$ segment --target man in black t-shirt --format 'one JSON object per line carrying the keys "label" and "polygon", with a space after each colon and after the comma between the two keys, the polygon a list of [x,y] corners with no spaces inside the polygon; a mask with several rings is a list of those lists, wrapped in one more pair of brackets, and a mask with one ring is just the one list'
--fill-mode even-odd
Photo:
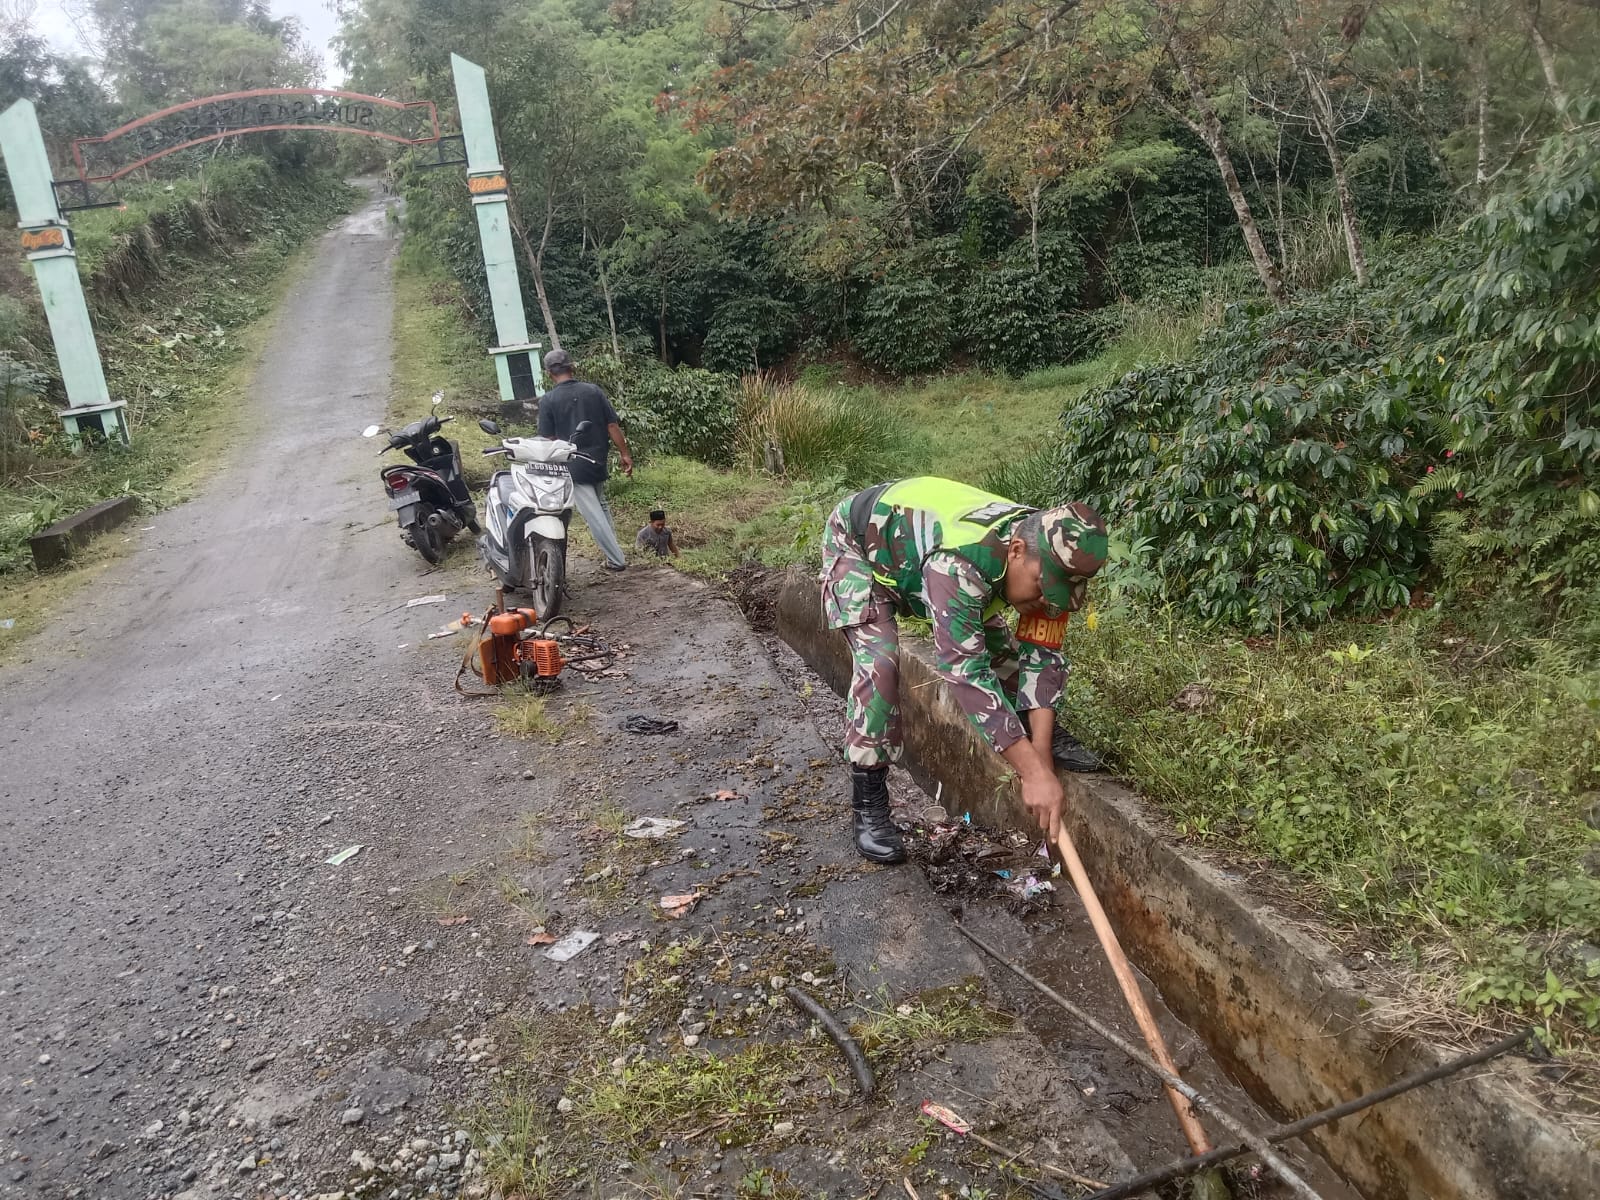
{"label": "man in black t-shirt", "polygon": [[[604,494],[610,444],[616,445],[623,471],[631,477],[634,464],[617,414],[605,392],[594,384],[574,380],[572,355],[560,348],[544,354],[543,366],[553,385],[539,398],[538,435],[570,441],[594,462],[573,459],[568,464],[574,487],[574,503],[605,558],[605,568],[618,572],[625,568],[624,553],[617,540]],[[587,420],[589,427],[579,434],[576,427]]]}

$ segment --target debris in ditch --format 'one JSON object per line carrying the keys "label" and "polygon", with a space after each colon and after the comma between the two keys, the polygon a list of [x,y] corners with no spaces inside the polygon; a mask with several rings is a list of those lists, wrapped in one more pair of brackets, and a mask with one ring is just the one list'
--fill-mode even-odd
{"label": "debris in ditch", "polygon": [[545,957],[559,963],[571,960],[589,948],[600,936],[597,932],[587,931],[573,931],[557,941],[545,951]]}
{"label": "debris in ditch", "polygon": [[416,598],[406,601],[404,607],[407,609],[425,605],[439,603],[445,603],[449,597],[443,594],[436,594]]}
{"label": "debris in ditch", "polygon": [[964,1135],[971,1132],[972,1125],[948,1108],[930,1101],[925,1100],[921,1106],[921,1112],[958,1134]]}
{"label": "debris in ditch", "polygon": [[460,915],[438,918],[437,924],[444,927],[449,927],[458,926],[467,923],[470,919],[469,914],[460,914]]}
{"label": "debris in ditch", "polygon": [[641,714],[629,714],[620,723],[619,728],[624,732],[642,735],[663,735],[677,732],[679,728],[678,722],[674,720],[649,717]]}
{"label": "debris in ditch", "polygon": [[689,914],[698,904],[703,897],[700,892],[686,894],[664,895],[660,898],[659,903],[664,915],[670,919],[679,919]]}
{"label": "debris in ditch", "polygon": [[863,1050],[846,1028],[829,1010],[800,988],[788,985],[784,993],[795,1006],[818,1022],[844,1055],[857,1082],[863,1101],[870,1101],[875,1093],[875,1076]]}
{"label": "debris in ditch", "polygon": [[553,945],[557,940],[556,936],[549,933],[541,926],[532,931],[525,940],[525,944],[535,946]]}
{"label": "debris in ditch", "polygon": [[14,627],[16,622],[16,618],[7,618],[0,621],[0,629],[10,629]]}
{"label": "debris in ditch", "polygon": [[347,847],[324,860],[327,865],[338,866],[350,860],[364,848],[360,843]]}
{"label": "debris in ditch", "polygon": [[1047,880],[1039,880],[1033,873],[1024,877],[1011,880],[1006,886],[1007,893],[1022,901],[1032,901],[1041,896],[1055,891],[1054,884]]}
{"label": "debris in ditch", "polygon": [[624,836],[637,839],[661,839],[683,827],[687,823],[676,819],[646,816],[638,819],[622,830]]}

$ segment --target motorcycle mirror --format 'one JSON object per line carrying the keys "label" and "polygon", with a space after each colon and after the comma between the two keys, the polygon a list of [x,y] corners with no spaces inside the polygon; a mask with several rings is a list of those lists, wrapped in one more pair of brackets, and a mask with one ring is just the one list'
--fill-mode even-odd
{"label": "motorcycle mirror", "polygon": [[381,426],[374,424],[365,428],[362,433],[363,438],[371,438],[375,436],[381,431]]}
{"label": "motorcycle mirror", "polygon": [[442,391],[437,391],[433,394],[431,402],[433,406],[441,405],[444,399],[444,395]]}
{"label": "motorcycle mirror", "polygon": [[486,433],[497,436],[502,432],[499,426],[494,420],[486,418],[482,418],[478,423],[481,430]]}

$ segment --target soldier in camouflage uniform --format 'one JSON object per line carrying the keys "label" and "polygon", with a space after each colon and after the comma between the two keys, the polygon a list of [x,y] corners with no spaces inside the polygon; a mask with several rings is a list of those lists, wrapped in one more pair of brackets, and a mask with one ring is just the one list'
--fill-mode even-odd
{"label": "soldier in camouflage uniform", "polygon": [[[1088,505],[1076,503],[1040,512],[961,483],[923,476],[868,488],[841,501],[826,523],[821,581],[825,624],[844,633],[851,647],[854,668],[847,703],[846,755],[852,766],[856,847],[865,858],[888,863],[904,861],[903,841],[889,814],[886,769],[901,754],[896,612],[931,620],[939,670],[966,714],[1021,777],[1024,802],[1052,837],[1058,831],[1062,793],[1053,762],[1078,770],[1098,770],[1098,760],[1053,724],[1067,670],[1060,648],[1068,614],[1083,607],[1088,579],[1103,565],[1107,550],[1104,522]],[[1003,615],[1008,606],[1020,612],[1015,636]]]}

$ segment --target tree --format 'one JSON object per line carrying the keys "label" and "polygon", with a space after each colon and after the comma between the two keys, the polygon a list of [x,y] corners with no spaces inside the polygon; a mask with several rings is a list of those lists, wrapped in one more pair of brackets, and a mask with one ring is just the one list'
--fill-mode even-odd
{"label": "tree", "polygon": [[1252,209],[1235,170],[1229,146],[1215,107],[1202,82],[1194,42],[1200,39],[1204,27],[1182,28],[1174,0],[1156,0],[1151,34],[1177,72],[1180,85],[1170,85],[1170,95],[1157,80],[1155,96],[1204,143],[1213,156],[1257,274],[1270,300],[1281,307],[1289,299],[1277,266],[1267,250]]}
{"label": "tree", "polygon": [[105,49],[105,65],[120,100],[132,111],[146,112],[205,95],[256,88],[307,85],[316,79],[320,64],[302,41],[297,21],[273,18],[264,0],[95,0],[95,18]]}

